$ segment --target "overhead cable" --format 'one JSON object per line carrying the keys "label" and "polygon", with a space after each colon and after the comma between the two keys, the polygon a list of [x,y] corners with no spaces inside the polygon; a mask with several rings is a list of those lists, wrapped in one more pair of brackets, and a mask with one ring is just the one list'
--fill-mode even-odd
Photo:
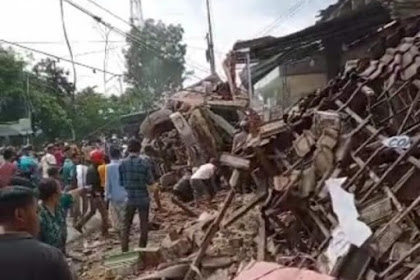
{"label": "overhead cable", "polygon": [[[0,43],[1,42],[18,47],[26,50],[44,55],[59,60],[65,61],[71,63],[73,62],[69,59],[62,57],[43,51],[39,50],[29,47],[10,41],[4,39],[0,39]],[[74,64],[82,67],[90,69],[95,72],[97,71],[102,73],[104,72],[102,69],[85,64],[80,62],[74,61]],[[106,71],[106,73],[117,76],[123,76],[122,74],[118,74],[108,71]]]}
{"label": "overhead cable", "polygon": [[[91,17],[99,23],[110,29],[131,41],[136,43],[143,47],[152,51],[160,58],[163,60],[170,60],[169,56],[171,55],[145,42],[141,39],[126,32],[116,27],[105,21],[100,17],[94,14],[85,8],[69,0],[63,0],[75,8],[86,14]],[[197,67],[190,63],[184,63],[194,69],[210,74],[211,73],[207,71]],[[134,26],[128,23],[131,27]]]}

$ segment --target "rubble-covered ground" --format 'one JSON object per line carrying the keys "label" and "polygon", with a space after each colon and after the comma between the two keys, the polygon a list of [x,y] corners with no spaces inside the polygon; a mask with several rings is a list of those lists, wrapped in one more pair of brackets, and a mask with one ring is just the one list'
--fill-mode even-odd
{"label": "rubble-covered ground", "polygon": [[[151,223],[152,229],[149,233],[148,248],[158,248],[162,255],[158,262],[154,265],[134,271],[129,263],[126,267],[122,260],[120,268],[116,270],[112,267],[108,267],[105,260],[109,257],[121,254],[120,241],[116,232],[111,230],[111,236],[105,240],[98,231],[92,232],[82,236],[71,242],[68,247],[69,257],[81,280],[124,279],[135,279],[140,276],[150,274],[157,270],[175,263],[180,263],[188,261],[188,257],[195,249],[204,235],[210,220],[214,217],[215,211],[222,204],[227,192],[222,190],[213,201],[213,209],[201,208],[190,208],[201,216],[197,219],[186,215],[184,211],[171,202],[171,196],[168,192],[161,195],[163,210],[151,212]],[[227,272],[235,273],[241,261],[253,259],[256,245],[254,239],[258,230],[258,213],[255,209],[242,218],[230,230],[222,230],[214,237],[212,246],[209,248],[207,262],[211,268],[209,272],[214,273],[219,266]],[[130,250],[134,250],[137,246],[139,234],[139,220],[135,218],[131,236]],[[236,197],[234,203],[234,207],[227,213],[230,214],[236,209],[242,206],[252,199],[254,195],[250,194]],[[185,243],[181,243],[183,248],[168,243],[167,238],[172,235],[176,235],[175,239],[179,239],[183,235],[188,236]],[[212,255],[216,259],[211,259]]]}

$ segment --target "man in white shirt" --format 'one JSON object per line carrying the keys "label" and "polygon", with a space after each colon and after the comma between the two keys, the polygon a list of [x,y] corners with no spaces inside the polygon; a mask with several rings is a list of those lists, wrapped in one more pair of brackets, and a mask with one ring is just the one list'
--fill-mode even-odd
{"label": "man in white shirt", "polygon": [[195,171],[191,177],[191,186],[193,190],[194,198],[197,206],[201,198],[206,199],[210,206],[213,197],[216,193],[217,189],[215,182],[215,178],[218,164],[215,159],[211,159],[209,163],[202,165]]}
{"label": "man in white shirt", "polygon": [[[86,176],[88,168],[83,162],[81,158],[79,158],[79,160],[76,164],[76,176],[78,189],[86,189],[87,185],[86,180]],[[86,191],[82,191],[80,197],[79,205],[81,200],[82,210],[82,215],[84,215],[87,213],[89,204],[89,200]]]}
{"label": "man in white shirt", "polygon": [[43,178],[48,178],[48,170],[52,167],[57,167],[57,163],[56,159],[54,155],[54,148],[55,148],[53,144],[48,144],[47,148],[46,149],[46,154],[42,157],[41,162],[41,166],[42,170]]}

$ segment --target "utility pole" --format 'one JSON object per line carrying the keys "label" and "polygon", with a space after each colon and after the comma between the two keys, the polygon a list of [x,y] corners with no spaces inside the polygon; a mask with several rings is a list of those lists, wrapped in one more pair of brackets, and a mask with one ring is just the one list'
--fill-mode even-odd
{"label": "utility pole", "polygon": [[138,28],[142,28],[144,23],[143,13],[142,4],[142,0],[130,0],[130,11],[131,21],[132,25],[133,25]]}
{"label": "utility pole", "polygon": [[210,63],[211,73],[214,74],[216,73],[215,60],[214,47],[213,34],[211,17],[210,2],[210,0],[206,0],[207,7],[208,25],[209,31],[207,35],[208,50],[207,51],[207,58]]}

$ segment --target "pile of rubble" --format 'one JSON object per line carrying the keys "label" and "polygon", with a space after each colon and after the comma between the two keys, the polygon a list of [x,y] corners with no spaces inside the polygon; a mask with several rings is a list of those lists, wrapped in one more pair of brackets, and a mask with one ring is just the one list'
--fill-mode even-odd
{"label": "pile of rubble", "polygon": [[420,78],[419,74],[420,34],[411,38],[404,38],[397,48],[387,50],[386,54],[379,61],[362,61],[355,68],[332,81],[327,88],[304,99],[282,119],[259,126],[255,134],[251,134],[240,155],[250,160],[252,166],[244,176],[250,173],[256,185],[262,184],[269,192],[261,208],[260,227],[258,245],[258,260],[270,259],[288,266],[306,266],[343,279],[416,279],[420,274],[420,245],[418,207],[420,200],[417,184],[420,166],[418,146],[420,142],[419,101]]}
{"label": "pile of rubble", "polygon": [[[420,175],[420,118],[420,70],[420,34],[414,37],[406,38],[395,48],[389,49],[381,59],[374,61],[360,60],[356,66],[330,82],[326,88],[303,99],[280,119],[264,123],[249,107],[247,98],[236,88],[234,80],[227,70],[229,83],[206,81],[173,96],[168,103],[166,116],[157,121],[143,128],[149,138],[153,138],[162,152],[166,174],[162,178],[163,186],[171,187],[179,177],[177,170],[187,167],[196,167],[217,156],[223,166],[222,173],[231,189],[221,194],[222,200],[216,213],[203,215],[192,224],[187,223],[182,229],[170,232],[163,242],[160,253],[165,256],[165,265],[153,275],[140,279],[191,279],[206,272],[222,268],[213,279],[233,279],[241,263],[255,258],[259,261],[271,261],[286,266],[303,267],[342,279],[417,279],[420,274],[420,220],[419,216],[420,190],[416,183]],[[238,147],[231,148],[236,124],[243,119],[248,123],[248,139]],[[187,205],[174,200],[176,204],[192,217],[200,215]],[[239,194],[242,190],[254,190],[253,194],[247,196]],[[234,63],[227,61],[225,67],[234,67]]]}

